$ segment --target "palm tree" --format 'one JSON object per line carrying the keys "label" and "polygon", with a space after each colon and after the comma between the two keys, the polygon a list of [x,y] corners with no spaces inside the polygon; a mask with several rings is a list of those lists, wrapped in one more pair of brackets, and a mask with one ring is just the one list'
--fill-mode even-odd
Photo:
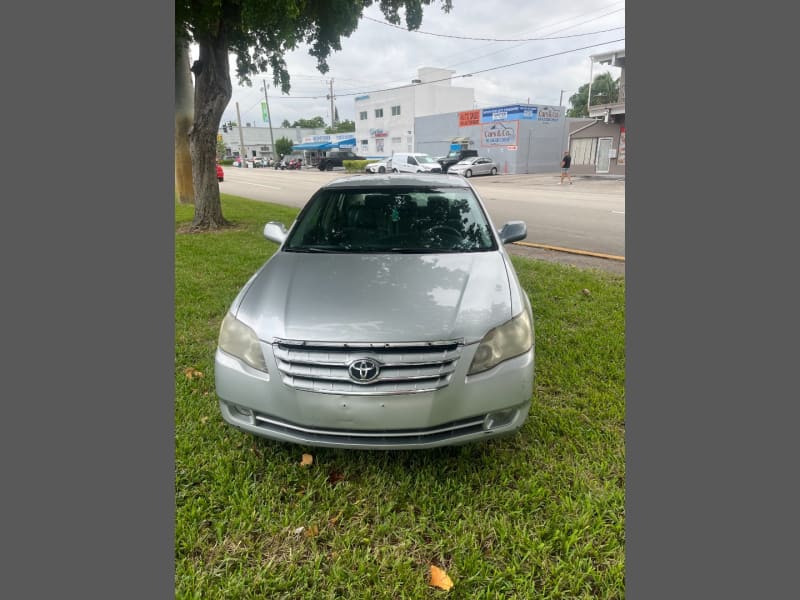
{"label": "palm tree", "polygon": [[[615,80],[609,72],[597,75],[594,79],[591,86],[592,97],[591,101],[591,105],[606,104],[613,103],[618,101],[619,89],[619,79]],[[588,112],[587,101],[589,89],[588,83],[580,87],[576,94],[572,95],[569,100],[571,107],[567,112],[567,117],[588,117]]]}

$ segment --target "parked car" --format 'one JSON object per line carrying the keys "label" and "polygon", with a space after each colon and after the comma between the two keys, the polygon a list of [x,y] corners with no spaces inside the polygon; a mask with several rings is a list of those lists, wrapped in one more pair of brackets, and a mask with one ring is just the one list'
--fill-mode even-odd
{"label": "parked car", "polygon": [[461,175],[468,178],[474,175],[496,175],[498,171],[498,166],[491,158],[485,157],[472,157],[463,160],[451,166],[448,171],[449,174],[454,174]]}
{"label": "parked car", "polygon": [[441,166],[443,173],[447,173],[449,168],[453,165],[467,158],[476,157],[478,156],[478,151],[473,149],[463,149],[459,150],[453,150],[444,157],[437,159]]}
{"label": "parked car", "polygon": [[411,449],[460,444],[511,434],[521,428],[528,416],[534,380],[534,328],[531,306],[503,245],[526,237],[526,223],[513,220],[496,231],[478,194],[466,179],[447,175],[358,175],[333,180],[315,192],[288,231],[282,223],[267,222],[263,235],[280,247],[236,295],[222,323],[215,358],[215,382],[221,415],[232,426],[258,436],[306,445],[353,448]]}
{"label": "parked car", "polygon": [[219,182],[223,182],[224,180],[224,171],[221,165],[217,163],[216,166],[216,173],[218,181]]}
{"label": "parked car", "polygon": [[348,160],[366,160],[365,157],[360,156],[350,151],[345,151],[342,150],[338,151],[330,151],[325,157],[321,158],[318,164],[319,171],[330,171],[336,167],[343,167],[343,161]]}
{"label": "parked car", "polygon": [[387,157],[376,162],[370,163],[366,166],[365,171],[368,173],[384,173],[391,170],[391,157]]}
{"label": "parked car", "polygon": [[395,153],[392,157],[392,172],[396,173],[400,172],[417,173],[441,173],[441,165],[426,153]]}

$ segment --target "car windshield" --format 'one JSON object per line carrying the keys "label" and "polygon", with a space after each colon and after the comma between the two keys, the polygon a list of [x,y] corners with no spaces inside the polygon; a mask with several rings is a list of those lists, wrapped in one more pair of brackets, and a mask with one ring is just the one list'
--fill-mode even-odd
{"label": "car windshield", "polygon": [[461,151],[460,150],[458,151],[451,151],[447,156],[447,158],[458,158],[460,155]]}
{"label": "car windshield", "polygon": [[435,162],[430,156],[426,155],[416,155],[415,157],[420,164],[424,164],[433,163]]}
{"label": "car windshield", "polygon": [[489,251],[497,248],[487,219],[475,195],[469,188],[440,188],[427,186],[423,188],[324,189],[317,193],[303,210],[284,247],[285,251],[300,252],[374,253],[428,253]]}

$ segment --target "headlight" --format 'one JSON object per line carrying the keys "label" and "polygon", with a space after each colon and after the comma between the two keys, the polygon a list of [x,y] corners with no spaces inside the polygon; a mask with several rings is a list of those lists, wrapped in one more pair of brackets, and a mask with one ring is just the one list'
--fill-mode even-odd
{"label": "headlight", "polygon": [[527,352],[533,346],[533,334],[530,316],[526,309],[518,316],[498,327],[488,332],[481,341],[471,364],[468,375],[479,373],[490,369],[504,361]]}
{"label": "headlight", "polygon": [[264,372],[268,371],[258,338],[253,330],[228,313],[223,320],[220,330],[218,345],[220,349],[238,358],[253,368]]}

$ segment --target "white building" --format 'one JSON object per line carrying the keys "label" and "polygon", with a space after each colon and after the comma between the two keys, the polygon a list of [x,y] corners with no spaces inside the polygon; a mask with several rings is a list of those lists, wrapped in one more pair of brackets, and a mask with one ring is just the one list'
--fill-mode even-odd
{"label": "white building", "polygon": [[474,88],[454,87],[451,78],[456,71],[446,69],[424,67],[417,70],[419,76],[406,86],[355,97],[356,153],[368,157],[389,157],[395,152],[414,152],[414,128],[415,118],[430,115],[455,112],[473,109],[475,104]]}

